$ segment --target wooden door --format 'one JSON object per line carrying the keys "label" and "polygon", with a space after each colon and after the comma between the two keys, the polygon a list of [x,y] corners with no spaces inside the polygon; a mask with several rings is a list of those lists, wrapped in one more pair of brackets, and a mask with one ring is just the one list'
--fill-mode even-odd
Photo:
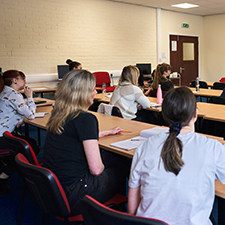
{"label": "wooden door", "polygon": [[172,72],[176,72],[180,73],[181,77],[181,85],[185,86],[189,86],[189,84],[192,80],[196,80],[196,78],[198,75],[198,37],[185,36],[175,35],[170,35],[170,63],[172,67]]}

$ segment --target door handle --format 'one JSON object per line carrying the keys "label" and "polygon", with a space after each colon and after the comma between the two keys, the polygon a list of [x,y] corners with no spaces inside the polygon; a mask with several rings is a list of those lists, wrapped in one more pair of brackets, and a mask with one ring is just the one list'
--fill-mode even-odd
{"label": "door handle", "polygon": [[185,71],[185,68],[180,67],[180,75],[184,69]]}

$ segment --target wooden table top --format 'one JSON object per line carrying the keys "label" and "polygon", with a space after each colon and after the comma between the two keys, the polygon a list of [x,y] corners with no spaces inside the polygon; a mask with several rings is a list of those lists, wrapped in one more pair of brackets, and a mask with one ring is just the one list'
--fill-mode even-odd
{"label": "wooden table top", "polygon": [[[51,88],[42,86],[40,87],[31,87],[32,91],[36,93],[47,92],[52,92],[56,91],[56,88]],[[23,94],[24,92],[24,90],[22,90],[19,92]]]}
{"label": "wooden table top", "polygon": [[[135,149],[129,151],[110,146],[111,143],[124,140],[135,137],[140,135],[140,131],[145,129],[149,129],[155,127],[155,125],[152,125],[147,123],[143,123],[136,121],[129,120],[112,116],[107,115],[94,112],[90,112],[92,113],[97,117],[99,124],[99,130],[105,130],[110,129],[116,126],[118,126],[127,131],[131,131],[131,133],[123,133],[115,135],[110,135],[99,139],[99,144],[100,148],[131,158],[133,157],[135,150]],[[24,122],[40,128],[42,129],[46,129],[46,125],[48,120],[50,116],[50,114],[42,118],[36,118],[33,120],[29,120],[25,119]],[[225,198],[225,185],[221,184],[220,182],[216,180],[215,185],[215,194],[220,197]],[[37,108],[37,112],[51,112],[52,108],[52,106],[42,106],[44,107],[39,107]],[[206,136],[217,140],[224,144],[225,142],[222,137],[217,137],[208,135],[204,135]]]}

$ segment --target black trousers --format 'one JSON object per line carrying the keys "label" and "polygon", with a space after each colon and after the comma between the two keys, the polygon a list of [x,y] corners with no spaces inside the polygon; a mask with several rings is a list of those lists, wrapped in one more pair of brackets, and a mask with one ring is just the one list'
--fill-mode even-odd
{"label": "black trousers", "polygon": [[126,191],[126,179],[129,175],[131,160],[119,155],[105,151],[101,151],[102,160],[105,166],[104,171],[100,175],[96,176],[93,175],[88,172],[85,176],[72,184],[70,186],[64,187],[65,192],[67,196],[71,209],[71,216],[81,213],[79,206],[80,201],[85,195],[89,195],[97,200],[102,203],[106,202],[108,200],[112,197],[117,193],[125,195]]}
{"label": "black trousers", "polygon": [[[3,172],[9,176],[11,176],[16,170],[15,162],[14,159],[11,158],[11,156],[6,156],[8,157],[4,157],[4,164],[7,164],[1,170],[1,172]],[[27,141],[31,146],[36,156],[38,154],[40,150],[36,143],[37,142],[33,139],[28,137],[22,136],[17,133],[13,132],[12,134],[17,137],[19,137]],[[3,149],[10,149],[10,147],[4,138],[5,137],[0,137],[0,148]]]}

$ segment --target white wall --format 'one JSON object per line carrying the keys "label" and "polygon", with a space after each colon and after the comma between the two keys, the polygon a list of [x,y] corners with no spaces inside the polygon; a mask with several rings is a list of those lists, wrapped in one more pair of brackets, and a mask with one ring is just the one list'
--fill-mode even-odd
{"label": "white wall", "polygon": [[65,64],[66,59],[70,58],[81,62],[84,68],[91,71],[100,70],[106,70],[113,71],[121,70],[125,65],[132,64],[139,62],[151,62],[154,66],[156,63],[156,10],[150,8],[100,0],[37,0],[0,0],[0,24],[1,28],[0,39],[0,66],[5,70],[14,68],[21,70],[28,75],[41,74],[55,78],[57,71],[56,64]]}
{"label": "white wall", "polygon": [[203,30],[204,28],[204,63],[203,61],[204,67],[204,76],[205,80],[210,81],[219,81],[221,77],[225,77],[225,46],[224,48],[225,42],[225,30],[224,28],[225,14],[222,15],[210,16],[204,17]]}

